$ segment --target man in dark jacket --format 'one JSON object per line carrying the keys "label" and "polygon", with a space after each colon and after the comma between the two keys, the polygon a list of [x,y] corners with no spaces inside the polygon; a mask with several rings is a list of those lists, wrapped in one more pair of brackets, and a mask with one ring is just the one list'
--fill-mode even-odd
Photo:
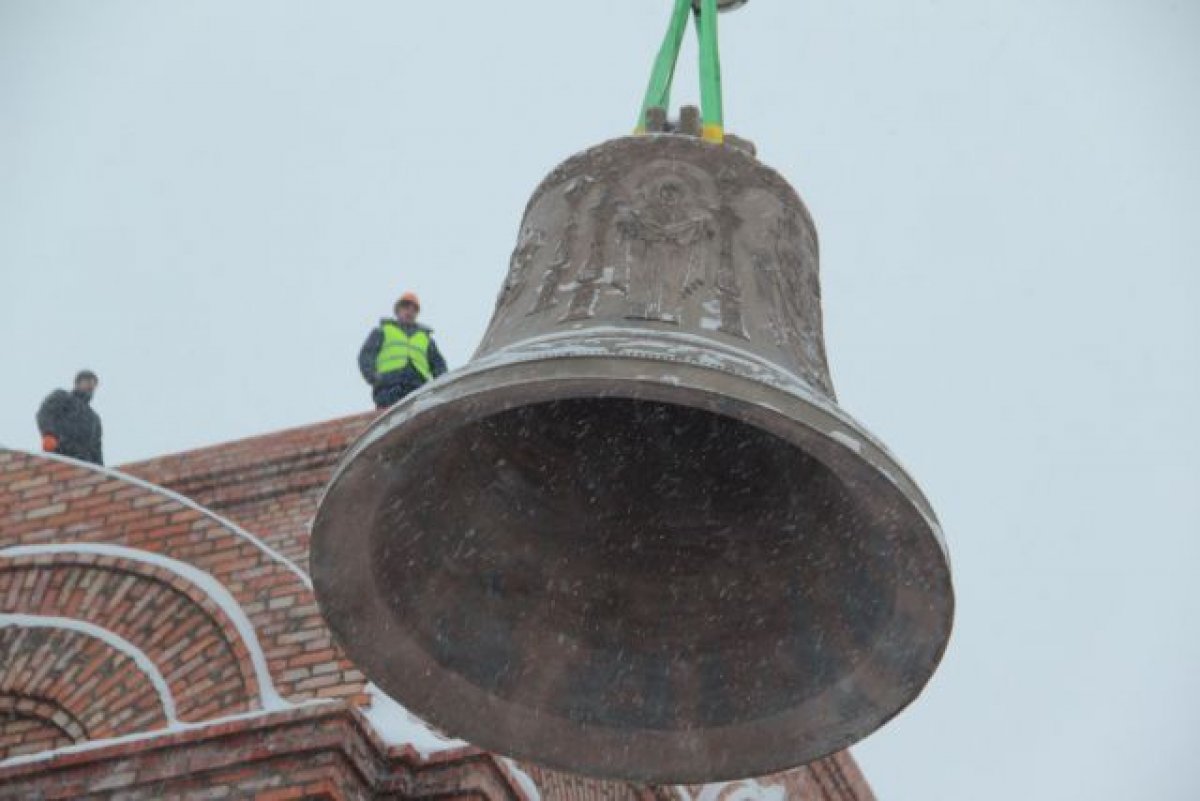
{"label": "man in dark jacket", "polygon": [[98,383],[97,375],[87,369],[78,373],[75,379],[73,391],[56,390],[47,397],[40,407],[36,417],[37,424],[42,437],[43,450],[103,466],[101,421],[97,413],[91,408],[90,403]]}
{"label": "man in dark jacket", "polygon": [[432,330],[415,322],[420,310],[419,300],[413,292],[405,292],[394,306],[395,319],[385,319],[369,334],[360,351],[358,359],[360,372],[373,389],[373,399],[378,409],[388,408],[422,385],[446,372],[446,364],[431,336]]}

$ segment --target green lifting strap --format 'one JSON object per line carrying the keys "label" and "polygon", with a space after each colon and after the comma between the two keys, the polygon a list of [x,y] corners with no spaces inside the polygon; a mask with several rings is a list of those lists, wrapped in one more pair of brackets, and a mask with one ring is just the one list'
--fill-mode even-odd
{"label": "green lifting strap", "polygon": [[688,14],[695,10],[695,19],[700,46],[701,108],[704,140],[717,143],[724,142],[723,102],[718,41],[718,0],[700,0],[700,8],[694,8],[694,0],[676,0],[666,36],[656,58],[635,133],[645,133],[647,112],[652,108],[668,109],[675,71],[687,25]]}
{"label": "green lifting strap", "polygon": [[719,143],[724,142],[723,97],[718,42],[718,11],[717,0],[701,0],[701,10],[697,17],[697,23],[700,46],[701,99],[703,128],[703,139]]}
{"label": "green lifting strap", "polygon": [[637,133],[645,132],[646,114],[653,107],[668,109],[675,70],[686,29],[689,14],[691,10],[692,0],[675,0],[675,6],[667,33],[654,64],[637,127]]}

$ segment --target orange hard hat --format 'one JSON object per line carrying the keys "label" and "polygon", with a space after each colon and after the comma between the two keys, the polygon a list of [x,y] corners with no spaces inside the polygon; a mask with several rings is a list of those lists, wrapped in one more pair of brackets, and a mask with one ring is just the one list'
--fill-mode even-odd
{"label": "orange hard hat", "polygon": [[405,291],[397,301],[397,305],[404,303],[410,303],[420,309],[420,302],[418,296],[413,291]]}

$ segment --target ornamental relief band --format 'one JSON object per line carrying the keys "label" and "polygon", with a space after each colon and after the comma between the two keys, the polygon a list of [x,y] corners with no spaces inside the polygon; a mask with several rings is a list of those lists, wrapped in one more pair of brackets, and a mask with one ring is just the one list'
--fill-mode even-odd
{"label": "ornamental relief band", "polygon": [[481,354],[523,338],[584,324],[641,326],[646,329],[701,334],[740,348],[750,345],[800,373],[822,391],[830,392],[822,336],[815,233],[798,197],[778,175],[746,155],[692,141],[624,140],[612,142],[570,160],[547,179],[530,203]]}

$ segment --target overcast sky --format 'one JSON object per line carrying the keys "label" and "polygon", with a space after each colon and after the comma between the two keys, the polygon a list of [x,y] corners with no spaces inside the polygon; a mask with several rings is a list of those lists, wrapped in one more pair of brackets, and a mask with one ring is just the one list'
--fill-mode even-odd
{"label": "overcast sky", "polygon": [[[942,668],[916,705],[854,750],[882,801],[1194,800],[1200,797],[1200,239],[1200,2],[1193,0],[757,0],[723,20],[727,121],[800,190],[821,229],[828,350],[842,404],[891,446],[929,493],[950,538],[959,602],[955,635]],[[571,153],[631,128],[670,0],[472,2],[220,2],[0,0],[0,443],[36,449],[33,413],[44,395],[85,365],[97,371],[109,462],[117,463],[365,410],[370,398],[354,367],[358,344],[403,288],[416,289],[451,365],[465,363],[488,322],[527,196],[548,170]],[[680,72],[681,100],[697,97],[693,48]]]}

